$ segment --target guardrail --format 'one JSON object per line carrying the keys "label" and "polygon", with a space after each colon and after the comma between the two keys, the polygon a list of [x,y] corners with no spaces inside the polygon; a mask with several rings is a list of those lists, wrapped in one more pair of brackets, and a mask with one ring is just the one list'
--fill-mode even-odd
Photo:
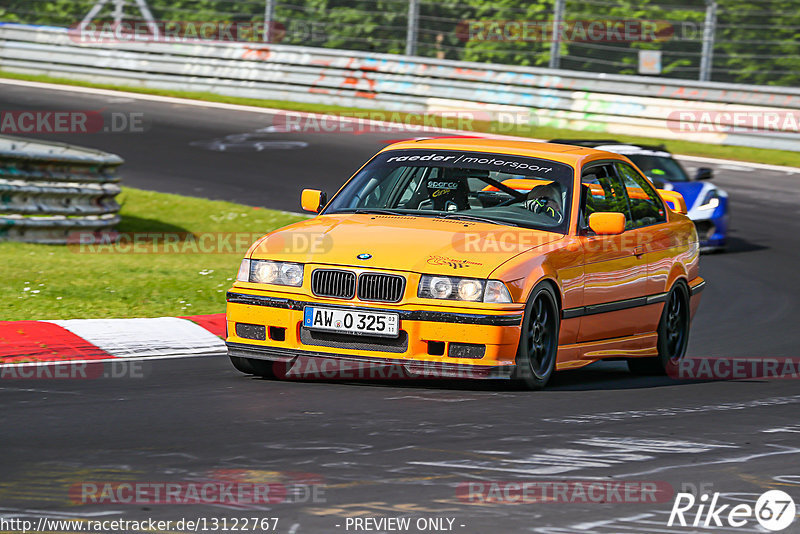
{"label": "guardrail", "polygon": [[115,155],[58,143],[42,142],[3,136],[0,140],[0,240],[6,240],[52,244],[66,244],[71,233],[109,230],[121,221],[118,212],[120,207],[114,198],[120,191],[117,169],[123,160]]}
{"label": "guardrail", "polygon": [[738,85],[521,67],[271,44],[199,41],[176,43],[105,39],[62,29],[3,24],[0,28],[0,69],[81,79],[114,84],[197,91],[253,98],[332,104],[350,107],[425,113],[452,110],[479,110],[497,118],[513,116],[514,122],[579,130],[754,147],[796,150],[800,144],[797,122],[779,120],[773,128],[749,130],[736,122],[733,112],[780,116],[800,110],[800,90],[793,88]]}

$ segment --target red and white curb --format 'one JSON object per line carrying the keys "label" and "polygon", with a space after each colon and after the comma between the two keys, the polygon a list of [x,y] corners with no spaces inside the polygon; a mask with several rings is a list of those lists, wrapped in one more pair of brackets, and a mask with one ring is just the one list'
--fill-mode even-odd
{"label": "red and white curb", "polygon": [[69,320],[0,322],[0,366],[21,365],[116,359],[166,358],[225,355],[226,347],[223,338],[225,334],[225,314],[203,316],[120,319],[73,319]]}

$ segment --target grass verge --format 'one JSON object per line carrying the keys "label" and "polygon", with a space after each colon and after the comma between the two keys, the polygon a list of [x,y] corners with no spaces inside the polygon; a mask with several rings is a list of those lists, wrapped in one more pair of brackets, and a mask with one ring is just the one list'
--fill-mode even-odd
{"label": "grass verge", "polygon": [[[230,286],[246,249],[257,237],[273,229],[301,220],[303,216],[229,203],[140,190],[126,187],[118,198],[122,203],[120,231],[146,239],[137,246],[131,239],[116,246],[52,246],[8,242],[0,243],[0,264],[4,265],[0,288],[3,299],[1,320],[28,320],[174,316],[222,313],[225,309],[225,292]],[[184,241],[167,252],[152,253],[153,236],[182,236],[188,232],[198,237],[193,246],[191,241]],[[240,233],[238,247],[229,233]]]}
{"label": "grass verge", "polygon": [[[796,167],[800,167],[800,152],[719,145],[714,145],[678,140],[663,140],[645,137],[610,134],[601,132],[587,132],[547,127],[530,127],[510,128],[493,123],[475,121],[472,125],[475,132],[491,132],[526,137],[547,139],[566,138],[602,139],[612,137],[622,142],[652,144],[663,143],[672,153]],[[46,75],[30,75],[0,71],[0,78],[5,78],[134,92],[139,93],[251,106],[320,113],[381,113],[373,110],[328,105],[234,97],[202,92],[178,91],[119,85],[99,84],[78,80],[51,77]],[[393,114],[400,117],[406,114]]]}

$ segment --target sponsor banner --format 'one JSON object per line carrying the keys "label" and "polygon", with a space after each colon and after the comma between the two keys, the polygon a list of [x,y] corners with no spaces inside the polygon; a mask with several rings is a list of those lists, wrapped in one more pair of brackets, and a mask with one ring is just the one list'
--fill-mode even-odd
{"label": "sponsor banner", "polygon": [[571,182],[574,176],[574,169],[569,165],[551,160],[539,158],[482,152],[477,152],[442,150],[399,149],[383,152],[375,156],[370,164],[391,164],[395,166],[404,166],[408,165],[419,166],[433,165],[437,167],[456,168],[464,168],[500,172],[517,175],[521,178],[534,177],[551,181]]}

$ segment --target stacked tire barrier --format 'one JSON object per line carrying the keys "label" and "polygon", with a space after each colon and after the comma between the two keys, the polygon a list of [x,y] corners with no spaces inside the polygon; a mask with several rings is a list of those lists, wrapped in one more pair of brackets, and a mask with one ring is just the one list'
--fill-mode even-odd
{"label": "stacked tire barrier", "polygon": [[117,169],[123,160],[117,156],[103,152],[57,143],[42,142],[4,136],[0,138],[0,240],[5,240],[53,244],[66,244],[73,233],[111,230],[120,220],[118,213],[120,207],[114,198],[120,191]]}
{"label": "stacked tire barrier", "polygon": [[[479,111],[492,119],[513,116],[513,122],[567,129],[764,148],[796,150],[800,144],[797,122],[780,119],[800,117],[800,88],[739,85],[567,71],[316,48],[241,42],[157,42],[116,35],[83,34],[76,30],[7,24],[0,26],[0,69],[132,86],[203,92],[242,97],[319,103],[361,108],[422,113],[458,110]],[[751,129],[737,122],[736,113],[763,117],[770,113],[776,120],[766,129]]]}

